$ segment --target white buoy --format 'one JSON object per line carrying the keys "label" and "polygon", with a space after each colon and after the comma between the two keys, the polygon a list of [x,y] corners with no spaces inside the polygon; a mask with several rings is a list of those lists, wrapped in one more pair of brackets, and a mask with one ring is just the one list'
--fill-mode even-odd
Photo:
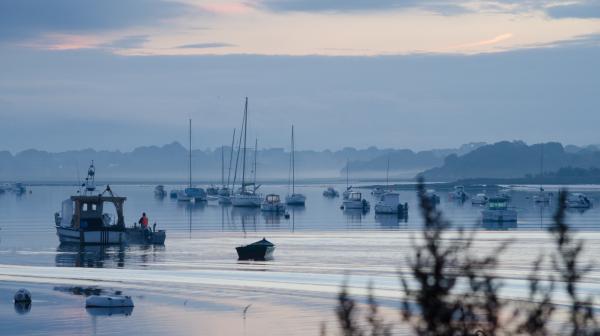
{"label": "white buoy", "polygon": [[31,303],[31,293],[26,289],[20,289],[15,293],[14,298],[14,302],[17,303]]}
{"label": "white buoy", "polygon": [[90,308],[95,307],[111,308],[114,307],[134,307],[133,301],[130,296],[120,296],[98,295],[87,297],[86,302],[86,307]]}

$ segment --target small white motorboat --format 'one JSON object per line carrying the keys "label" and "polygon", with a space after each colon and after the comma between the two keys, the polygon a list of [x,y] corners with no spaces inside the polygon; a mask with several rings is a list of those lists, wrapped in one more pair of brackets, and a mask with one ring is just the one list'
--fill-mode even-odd
{"label": "small white motorboat", "polygon": [[508,202],[505,198],[497,197],[493,197],[488,200],[487,207],[482,212],[482,218],[483,222],[517,222],[517,210],[508,207]]}
{"label": "small white motorboat", "polygon": [[265,198],[261,205],[261,211],[266,212],[280,213],[284,213],[286,208],[284,204],[280,202],[280,196],[275,194],[268,194]]}
{"label": "small white motorboat", "polygon": [[371,193],[374,197],[379,198],[387,192],[382,188],[380,187],[375,187],[371,192]]}
{"label": "small white motorboat", "polygon": [[488,200],[488,197],[483,193],[478,193],[471,199],[471,203],[474,205],[483,205],[487,204]]}
{"label": "small white motorboat", "polygon": [[567,198],[566,201],[566,206],[567,208],[578,209],[587,209],[592,207],[592,202],[585,194],[581,193],[570,193]]}
{"label": "small white motorboat", "polygon": [[288,205],[303,206],[305,205],[306,197],[305,195],[297,193],[292,193],[294,194],[288,195],[286,197],[286,204]]}
{"label": "small white motorboat", "polygon": [[400,193],[392,192],[382,194],[380,199],[375,206],[375,214],[404,214],[407,210],[407,206],[400,203],[399,194]]}
{"label": "small white motorboat", "polygon": [[134,303],[130,296],[126,296],[116,295],[112,296],[108,295],[91,295],[86,300],[86,308],[104,308],[127,307],[134,307]]}
{"label": "small white motorboat", "polygon": [[537,203],[550,203],[551,198],[549,194],[545,191],[543,187],[540,187],[539,192],[535,195],[533,197],[534,202]]}
{"label": "small white motorboat", "polygon": [[360,192],[356,192],[352,191],[348,196],[348,198],[343,201],[342,207],[344,210],[351,209],[358,209],[367,210],[371,207],[370,206],[369,202],[362,197],[362,193]]}

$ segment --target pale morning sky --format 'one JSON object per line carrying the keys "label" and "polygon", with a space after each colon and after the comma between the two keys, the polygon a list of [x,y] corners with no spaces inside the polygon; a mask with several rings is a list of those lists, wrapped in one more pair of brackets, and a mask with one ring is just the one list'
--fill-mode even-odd
{"label": "pale morning sky", "polygon": [[186,140],[187,118],[194,118],[194,147],[215,147],[228,142],[233,127],[240,127],[244,96],[250,96],[250,132],[265,147],[287,147],[290,124],[297,125],[298,147],[308,149],[375,146],[419,149],[457,146],[465,142],[521,139],[530,142],[554,140],[577,144],[600,143],[600,0],[549,1],[375,0],[249,0],[245,1],[163,0],[0,0],[0,149],[15,151],[31,148],[56,150],[87,148],[128,150],[137,146]]}

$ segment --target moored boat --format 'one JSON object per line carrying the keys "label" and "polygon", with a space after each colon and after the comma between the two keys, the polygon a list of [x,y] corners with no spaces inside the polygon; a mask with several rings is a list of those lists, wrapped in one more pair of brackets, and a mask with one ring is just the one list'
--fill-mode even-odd
{"label": "moored boat", "polygon": [[369,202],[362,197],[362,193],[360,192],[352,191],[354,192],[350,192],[348,198],[343,201],[342,208],[346,210],[347,209],[358,209],[367,210],[371,207],[370,206]]}
{"label": "moored boat", "polygon": [[236,249],[238,256],[238,260],[268,260],[272,259],[275,248],[275,245],[264,238],[262,240],[252,243],[252,244],[236,247]]}
{"label": "moored boat", "polygon": [[567,208],[578,209],[587,209],[592,207],[592,202],[585,194],[581,193],[570,193],[567,198],[566,200],[566,204],[565,204]]}
{"label": "moored boat", "polygon": [[393,192],[388,192],[381,195],[380,200],[376,204],[374,208],[376,214],[399,214],[397,215],[405,214],[408,210],[407,204],[400,204],[399,193]]}
{"label": "moored boat", "polygon": [[[88,170],[88,174],[84,184],[84,194],[73,196],[62,202],[62,206],[61,213],[55,213],[55,226],[57,235],[61,243],[98,244],[118,244],[126,242],[125,224],[123,213],[123,204],[127,198],[123,197],[118,197],[113,194],[109,186],[106,187],[105,191],[99,194],[94,194],[96,189],[95,182],[95,168],[92,162]],[[113,204],[116,212],[116,219],[114,222],[110,215],[104,212],[104,207],[105,203]]]}
{"label": "moored boat", "polygon": [[517,211],[514,209],[508,207],[508,202],[505,198],[497,197],[493,197],[488,200],[487,207],[482,212],[482,218],[483,222],[517,222]]}
{"label": "moored boat", "polygon": [[162,198],[166,196],[166,191],[163,185],[157,185],[154,190],[154,195],[159,198]]}
{"label": "moored boat", "polygon": [[286,208],[284,204],[280,202],[280,196],[276,194],[267,194],[261,205],[261,211],[265,212],[284,213]]}
{"label": "moored boat", "polygon": [[324,192],[323,190],[323,196],[331,198],[339,197],[339,192],[332,187],[328,187]]}
{"label": "moored boat", "polygon": [[488,201],[488,197],[483,193],[479,193],[472,197],[471,202],[474,205],[485,205]]}
{"label": "moored boat", "polygon": [[451,200],[462,202],[466,201],[468,199],[468,195],[465,191],[465,190],[464,186],[460,185],[459,186],[455,186],[453,191],[449,193],[449,196]]}

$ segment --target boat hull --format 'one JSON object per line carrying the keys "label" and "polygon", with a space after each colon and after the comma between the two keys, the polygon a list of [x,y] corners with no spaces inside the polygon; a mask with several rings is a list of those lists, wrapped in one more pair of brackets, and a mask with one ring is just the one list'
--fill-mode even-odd
{"label": "boat hull", "polygon": [[301,206],[305,205],[306,199],[306,198],[304,195],[300,194],[294,194],[292,195],[286,196],[286,204],[288,205],[292,205]]}
{"label": "boat hull", "polygon": [[61,243],[95,244],[98,245],[121,244],[126,242],[126,236],[125,231],[117,230],[95,230],[85,231],[73,229],[72,228],[56,227],[57,235]]}
{"label": "boat hull", "polygon": [[345,200],[343,203],[343,208],[346,209],[365,209],[369,207],[368,203],[361,201],[363,200],[358,201],[352,200]]}
{"label": "boat hull", "polygon": [[404,208],[401,204],[395,205],[390,205],[376,204],[374,209],[376,214],[400,214],[405,212]]}
{"label": "boat hull", "polygon": [[238,260],[269,260],[273,258],[273,254],[276,246],[257,246],[250,245],[246,246],[237,247],[236,249],[238,256]]}
{"label": "boat hull", "polygon": [[266,212],[277,213],[281,213],[285,212],[285,206],[282,204],[281,203],[277,204],[273,204],[263,203],[261,206],[261,211]]}
{"label": "boat hull", "polygon": [[233,206],[238,207],[260,207],[262,202],[262,198],[260,196],[242,195],[235,195],[230,199]]}
{"label": "boat hull", "polygon": [[495,222],[499,223],[506,222],[517,222],[517,211],[509,209],[507,210],[486,210],[482,211],[482,218],[483,222]]}

